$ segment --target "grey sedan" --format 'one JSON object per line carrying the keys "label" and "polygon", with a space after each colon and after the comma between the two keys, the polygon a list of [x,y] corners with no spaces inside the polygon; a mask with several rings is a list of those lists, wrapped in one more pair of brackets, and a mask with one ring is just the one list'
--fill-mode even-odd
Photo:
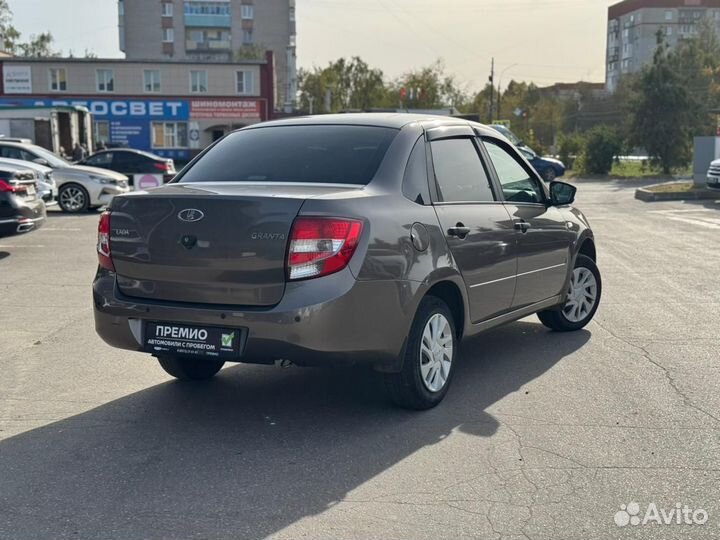
{"label": "grey sedan", "polygon": [[573,206],[575,187],[558,181],[546,186],[521,154],[500,133],[475,123],[457,119],[401,114],[360,114],[299,118],[266,123],[233,132],[206,150],[165,187],[115,197],[100,221],[98,243],[99,266],[93,286],[96,330],[110,346],[152,354],[169,374],[184,380],[209,379],[227,362],[292,363],[299,365],[365,364],[383,373],[392,400],[404,407],[424,409],[437,405],[447,393],[452,379],[460,340],[488,329],[536,313],[544,325],[556,331],[574,331],[586,326],[598,308],[602,290],[593,234],[583,214]]}

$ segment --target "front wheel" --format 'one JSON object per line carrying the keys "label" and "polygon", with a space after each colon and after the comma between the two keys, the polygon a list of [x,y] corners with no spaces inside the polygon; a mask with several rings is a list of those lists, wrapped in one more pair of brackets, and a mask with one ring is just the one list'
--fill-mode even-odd
{"label": "front wheel", "polygon": [[65,212],[70,213],[78,213],[87,211],[89,207],[90,199],[87,191],[81,186],[74,184],[64,185],[59,191],[58,196],[59,207]]}
{"label": "front wheel", "polygon": [[578,255],[571,279],[566,302],[560,309],[539,312],[538,316],[541,322],[550,329],[557,331],[574,331],[582,329],[592,320],[599,306],[602,289],[601,275],[597,266],[593,260],[584,255]]}
{"label": "front wheel", "polygon": [[437,297],[429,296],[421,301],[409,334],[402,371],[398,373],[386,374],[386,385],[391,399],[400,407],[418,410],[425,410],[437,406],[446,395],[453,375],[457,348],[457,337],[453,317],[446,303]]}
{"label": "front wheel", "polygon": [[187,381],[202,381],[210,379],[220,371],[224,364],[224,361],[220,360],[186,357],[163,356],[158,358],[159,363],[164,370],[170,375],[180,380]]}

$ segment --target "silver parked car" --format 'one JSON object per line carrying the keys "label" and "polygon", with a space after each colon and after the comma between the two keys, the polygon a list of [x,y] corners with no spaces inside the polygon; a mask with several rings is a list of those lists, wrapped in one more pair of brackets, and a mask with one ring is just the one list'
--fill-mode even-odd
{"label": "silver parked car", "polygon": [[0,157],[20,160],[39,164],[53,169],[53,178],[57,185],[59,207],[66,212],[76,213],[108,205],[114,196],[123,194],[129,191],[127,176],[104,169],[73,165],[42,147],[30,144],[7,142],[0,138]]}
{"label": "silver parked car", "polygon": [[42,199],[47,207],[56,206],[58,193],[57,185],[52,175],[53,169],[49,167],[41,165],[37,163],[8,158],[0,158],[0,165],[9,165],[31,170],[35,172],[37,177],[37,192],[38,198]]}
{"label": "silver parked car", "polygon": [[493,129],[463,120],[403,114],[350,114],[282,120],[245,128],[223,138],[190,163],[172,182],[154,190],[116,197],[101,218],[97,246],[99,265],[93,287],[96,331],[110,346],[153,354],[168,373],[185,381],[211,378],[227,362],[273,363],[290,361],[299,365],[365,364],[383,373],[392,398],[402,406],[424,410],[441,402],[452,380],[460,339],[537,312],[542,323],[556,331],[580,330],[593,318],[601,298],[601,282],[593,234],[583,214],[573,206],[576,188],[563,182],[545,183],[511,143]]}
{"label": "silver parked car", "polygon": [[720,159],[713,161],[710,165],[709,169],[707,173],[707,187],[715,189],[720,189]]}

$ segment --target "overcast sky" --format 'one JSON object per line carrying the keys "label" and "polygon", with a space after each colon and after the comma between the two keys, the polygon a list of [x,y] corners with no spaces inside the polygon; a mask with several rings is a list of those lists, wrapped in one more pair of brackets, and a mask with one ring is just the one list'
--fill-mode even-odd
{"label": "overcast sky", "polygon": [[[298,60],[301,67],[321,65],[341,56],[360,56],[372,65],[381,68],[389,78],[394,78],[411,69],[428,64],[439,58],[443,59],[447,68],[468,90],[477,90],[484,85],[489,73],[491,57],[495,57],[498,76],[504,71],[503,84],[513,78],[535,82],[540,85],[581,80],[604,82],[607,7],[618,0],[297,0]],[[116,0],[9,0],[16,26],[25,36],[50,30],[56,39],[56,46],[66,53],[70,50],[81,56],[87,48],[102,57],[119,57]]]}

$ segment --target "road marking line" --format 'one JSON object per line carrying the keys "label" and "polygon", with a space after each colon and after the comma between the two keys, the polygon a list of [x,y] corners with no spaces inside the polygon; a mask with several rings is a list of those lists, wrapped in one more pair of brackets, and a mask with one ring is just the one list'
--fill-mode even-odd
{"label": "road marking line", "polygon": [[674,214],[687,213],[710,212],[717,212],[717,210],[711,209],[677,209],[675,210],[663,210],[649,211],[646,213],[655,214]]}
{"label": "road marking line", "polygon": [[713,229],[720,229],[720,223],[715,223],[707,221],[691,219],[673,216],[668,216],[668,219],[680,222],[682,222],[694,225],[698,225],[702,227]]}

